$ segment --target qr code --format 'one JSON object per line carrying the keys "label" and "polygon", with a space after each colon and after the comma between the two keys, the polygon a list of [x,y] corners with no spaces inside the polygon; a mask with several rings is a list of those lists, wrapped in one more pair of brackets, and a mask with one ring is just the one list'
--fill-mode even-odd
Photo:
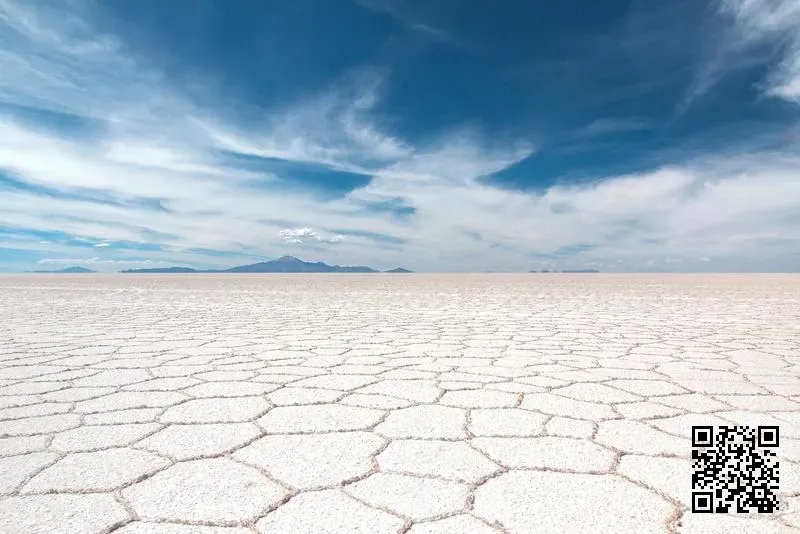
{"label": "qr code", "polygon": [[779,426],[759,426],[755,429],[747,426],[719,426],[716,430],[711,426],[692,426],[692,513],[728,513],[734,503],[736,513],[748,513],[752,510],[762,513],[772,513],[779,509],[778,499],[774,492],[779,488],[779,464],[774,451],[779,445]]}

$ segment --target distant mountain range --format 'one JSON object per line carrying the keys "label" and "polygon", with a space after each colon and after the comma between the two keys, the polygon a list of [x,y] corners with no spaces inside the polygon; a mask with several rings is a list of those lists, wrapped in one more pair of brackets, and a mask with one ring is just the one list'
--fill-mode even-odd
{"label": "distant mountain range", "polygon": [[[284,256],[275,260],[233,267],[228,269],[220,270],[201,270],[188,267],[174,267],[121,270],[120,273],[148,274],[215,273],[378,273],[382,271],[364,266],[346,266],[330,265],[320,262],[306,262],[292,256]],[[72,274],[93,273],[97,272],[81,266],[71,266],[56,270],[36,270],[27,272],[34,273],[57,274]],[[558,271],[554,270],[528,271],[532,273],[599,273],[600,271],[592,269],[582,269],[580,270],[568,270]],[[400,267],[382,272],[397,274],[413,273],[413,271]]]}
{"label": "distant mountain range", "polygon": [[78,266],[73,266],[55,270],[42,270],[28,271],[34,273],[59,274],[74,274],[93,273],[97,272],[90,269]]}
{"label": "distant mountain range", "polygon": [[[320,262],[306,262],[291,256],[284,256],[275,260],[234,267],[222,270],[201,270],[185,267],[156,268],[123,270],[122,273],[144,274],[149,273],[160,273],[164,274],[173,273],[376,273],[381,272],[372,268],[363,266],[333,266]],[[385,272],[390,273],[409,273],[413,272],[399,267]]]}

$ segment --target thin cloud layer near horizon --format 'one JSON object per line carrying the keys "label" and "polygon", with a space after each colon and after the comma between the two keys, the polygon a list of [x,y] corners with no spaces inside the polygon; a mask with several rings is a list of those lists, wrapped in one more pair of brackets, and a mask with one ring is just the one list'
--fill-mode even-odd
{"label": "thin cloud layer near horizon", "polygon": [[488,3],[476,0],[309,0],[244,1],[140,0],[136,2],[0,0],[0,271],[11,272],[78,265],[101,271],[167,266],[216,269],[288,256],[334,264],[451,272],[587,269],[606,271],[800,271],[800,0],[677,0],[666,3],[637,0]]}

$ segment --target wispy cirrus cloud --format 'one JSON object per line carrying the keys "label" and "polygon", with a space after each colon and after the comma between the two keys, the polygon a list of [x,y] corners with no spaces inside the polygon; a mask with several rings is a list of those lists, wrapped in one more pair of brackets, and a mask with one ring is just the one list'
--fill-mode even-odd
{"label": "wispy cirrus cloud", "polygon": [[454,43],[457,41],[451,33],[433,25],[425,21],[403,0],[354,0],[355,3],[373,11],[385,14],[393,18],[405,26],[414,31],[425,35],[438,41]]}
{"label": "wispy cirrus cloud", "polygon": [[770,95],[800,103],[800,0],[721,0],[720,11],[734,22],[735,36],[740,40],[740,46],[755,46],[766,43],[772,43],[777,49],[780,58],[772,68],[765,83],[765,92]]}
{"label": "wispy cirrus cloud", "polygon": [[727,75],[736,70],[761,64],[767,68],[766,77],[759,82],[761,91],[766,95],[783,99],[792,102],[800,103],[800,0],[715,0],[716,17],[709,33],[710,37],[708,57],[701,65],[681,105],[681,109],[685,109],[695,100],[709,91]]}
{"label": "wispy cirrus cloud", "polygon": [[251,131],[237,132],[216,124],[206,125],[212,141],[221,148],[238,153],[297,162],[324,164],[336,169],[367,173],[378,165],[407,157],[414,153],[414,148],[399,138],[383,132],[371,115],[380,97],[380,91],[385,75],[379,69],[365,68],[346,74],[340,82],[310,99],[289,105],[268,119],[266,133],[261,134]]}

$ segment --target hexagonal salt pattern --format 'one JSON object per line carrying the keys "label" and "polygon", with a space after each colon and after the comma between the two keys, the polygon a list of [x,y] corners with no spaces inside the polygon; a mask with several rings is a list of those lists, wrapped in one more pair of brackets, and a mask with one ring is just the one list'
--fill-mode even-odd
{"label": "hexagonal salt pattern", "polygon": [[[15,276],[0,276],[0,532],[162,534],[350,533],[705,532],[791,532],[800,527],[800,280],[798,276],[662,276],[549,275],[423,276],[345,275],[329,276]],[[696,424],[778,424],[781,428],[781,512],[753,517],[690,514],[691,472],[689,429]]]}

